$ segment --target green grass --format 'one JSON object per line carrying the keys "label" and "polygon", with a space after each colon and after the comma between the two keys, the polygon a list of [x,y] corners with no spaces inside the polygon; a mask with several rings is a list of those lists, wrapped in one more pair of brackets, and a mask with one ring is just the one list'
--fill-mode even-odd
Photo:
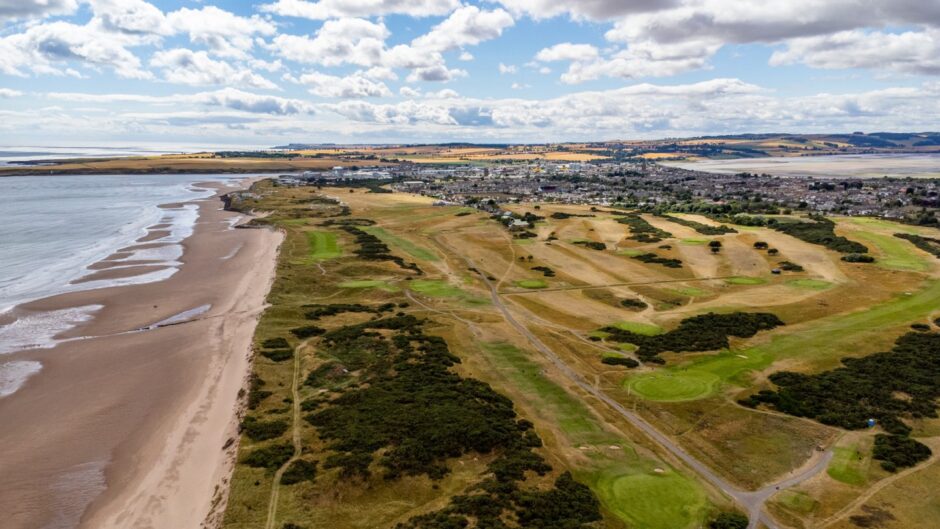
{"label": "green grass", "polygon": [[709,241],[709,239],[691,238],[684,238],[679,241],[684,245],[694,245],[698,246],[707,244]]}
{"label": "green grass", "polygon": [[864,231],[856,231],[852,233],[852,237],[862,242],[876,247],[881,254],[876,261],[876,266],[892,270],[909,271],[927,271],[929,266],[925,259],[918,253],[913,245],[908,241],[888,235]]}
{"label": "green grass", "polygon": [[791,286],[804,289],[817,290],[825,290],[831,288],[833,284],[824,280],[806,278],[794,279],[785,283]]}
{"label": "green grass", "polygon": [[528,279],[524,280],[514,281],[515,285],[522,288],[533,289],[539,289],[548,287],[548,284],[544,280],[536,279]]}
{"label": "green grass", "polygon": [[459,297],[465,295],[464,291],[442,280],[412,280],[408,285],[411,290],[433,297]]}
{"label": "green grass", "polygon": [[522,246],[531,245],[536,242],[536,238],[514,238],[512,240],[513,244]]}
{"label": "green grass", "polygon": [[690,297],[699,297],[706,296],[711,294],[711,292],[707,290],[695,287],[682,287],[680,288],[668,289],[669,291],[679,295]]}
{"label": "green grass", "polygon": [[390,292],[396,292],[400,290],[399,288],[383,280],[348,280],[338,284],[338,286],[342,288],[359,289],[365,289],[374,288]]}
{"label": "green grass", "polygon": [[903,224],[876,218],[866,217],[852,217],[844,220],[860,226],[866,226],[886,229],[895,232],[899,232],[917,234],[917,230]]}
{"label": "green grass", "polygon": [[[690,361],[658,370],[654,373],[629,376],[624,382],[639,395],[654,400],[667,396],[670,388],[660,388],[667,385],[666,380],[642,382],[638,389],[639,378],[669,374],[691,378],[693,373],[711,374],[723,382],[745,387],[750,384],[750,372],[767,368],[776,360],[799,359],[814,363],[820,369],[836,367],[840,358],[858,355],[859,348],[868,346],[874,341],[882,341],[886,349],[900,332],[906,332],[911,321],[920,321],[935,310],[940,291],[940,281],[928,281],[925,288],[911,295],[900,295],[891,300],[864,310],[824,317],[796,328],[783,327],[767,344],[740,350],[725,351],[716,355],[702,355]],[[713,384],[710,392],[701,393],[697,398],[704,398],[714,393],[721,385]],[[692,380],[710,380],[706,375]],[[688,393],[675,389],[678,393],[691,394],[691,389]],[[694,382],[684,383],[691,386]]]}
{"label": "green grass", "polygon": [[418,259],[432,262],[440,260],[435,253],[428,249],[417,245],[411,241],[390,233],[382,228],[374,226],[367,226],[360,229],[377,237],[387,244],[395,246],[399,248],[411,256]]}
{"label": "green grass", "polygon": [[814,499],[809,495],[803,492],[793,491],[782,491],[777,498],[780,504],[792,511],[803,514],[808,514],[816,510],[820,503]]}
{"label": "green grass", "polygon": [[695,400],[708,396],[716,391],[721,382],[721,378],[714,374],[700,370],[683,371],[667,370],[658,370],[654,372],[641,375],[631,378],[626,385],[630,391],[648,400],[664,402],[673,402]]}
{"label": "green grass", "polygon": [[481,348],[486,357],[497,369],[531,404],[540,418],[558,427],[571,446],[582,449],[583,456],[569,463],[577,466],[571,470],[577,479],[592,488],[605,508],[631,527],[655,529],[689,529],[700,526],[709,509],[705,492],[698,483],[677,471],[665,463],[640,455],[620,436],[602,427],[583,402],[546,377],[540,365],[530,360],[527,353],[507,343],[482,343]]}
{"label": "green grass", "polygon": [[646,253],[645,251],[629,248],[625,249],[622,249],[615,252],[619,255],[629,256],[631,257],[640,255]]}
{"label": "green grass", "polygon": [[309,257],[315,261],[319,261],[337,258],[341,256],[342,252],[338,244],[336,234],[330,232],[316,231],[305,231],[309,246]]}
{"label": "green grass", "polygon": [[612,324],[612,326],[622,330],[645,336],[654,336],[662,333],[663,329],[657,325],[639,322],[622,321]]}
{"label": "green grass", "polygon": [[843,483],[857,486],[864,485],[867,481],[866,472],[866,468],[870,462],[868,458],[861,454],[856,445],[841,447],[836,447],[833,449],[834,455],[827,469],[827,474],[832,478]]}
{"label": "green grass", "polygon": [[767,283],[766,279],[754,277],[737,276],[726,279],[725,278],[725,282],[730,284],[737,285],[758,285]]}

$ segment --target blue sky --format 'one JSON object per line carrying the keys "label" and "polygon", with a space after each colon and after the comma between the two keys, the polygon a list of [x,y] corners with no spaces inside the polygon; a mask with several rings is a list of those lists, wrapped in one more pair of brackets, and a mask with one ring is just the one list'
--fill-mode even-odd
{"label": "blue sky", "polygon": [[905,0],[794,0],[772,3],[761,0],[494,0],[476,3],[457,0],[264,0],[253,2],[218,0],[0,0],[0,145],[72,145],[265,146],[287,142],[541,142],[649,138],[749,132],[827,132],[940,129],[940,2]]}

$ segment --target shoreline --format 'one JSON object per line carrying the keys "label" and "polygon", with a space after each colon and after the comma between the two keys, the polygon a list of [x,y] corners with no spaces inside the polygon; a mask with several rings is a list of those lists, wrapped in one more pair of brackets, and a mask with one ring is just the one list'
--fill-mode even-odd
{"label": "shoreline", "polygon": [[0,498],[11,528],[200,527],[214,508],[222,504],[237,442],[238,397],[249,376],[252,337],[273,277],[281,234],[270,230],[232,229],[233,220],[245,215],[222,210],[221,193],[233,190],[217,183],[195,185],[217,189],[211,197],[194,201],[200,211],[191,235],[183,240],[179,271],[167,278],[149,283],[121,285],[69,292],[21,304],[16,310],[38,313],[100,305],[89,318],[57,336],[54,347],[23,350],[3,355],[6,362],[40,362],[43,366],[14,392],[0,399],[0,445],[11,447],[0,454],[0,470],[7,479]]}

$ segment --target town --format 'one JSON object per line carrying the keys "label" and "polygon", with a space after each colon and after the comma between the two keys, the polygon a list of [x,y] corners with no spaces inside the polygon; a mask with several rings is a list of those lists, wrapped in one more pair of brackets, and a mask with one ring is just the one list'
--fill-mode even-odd
{"label": "town", "polygon": [[391,184],[391,189],[436,198],[443,204],[463,204],[492,209],[499,203],[536,202],[627,207],[651,211],[690,211],[727,214],[748,213],[789,213],[795,211],[852,216],[870,216],[923,225],[937,225],[936,211],[940,204],[940,181],[922,178],[824,178],[745,173],[727,174],[696,171],[665,165],[640,158],[636,160],[569,162],[532,161],[486,165],[457,165],[402,163],[379,167],[336,167],[329,171],[308,171],[300,175],[283,175],[280,180],[284,184],[348,185],[352,183],[376,185]]}

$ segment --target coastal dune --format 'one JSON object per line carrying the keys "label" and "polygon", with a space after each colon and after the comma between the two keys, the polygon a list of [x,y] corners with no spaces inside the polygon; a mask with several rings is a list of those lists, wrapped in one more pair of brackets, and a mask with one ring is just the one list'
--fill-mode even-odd
{"label": "coastal dune", "polygon": [[38,314],[77,307],[92,307],[91,318],[58,337],[56,347],[23,351],[7,355],[11,360],[40,362],[43,368],[14,393],[0,400],[0,473],[4,482],[0,495],[5,528],[197,528],[224,506],[224,495],[236,444],[238,395],[248,379],[252,335],[273,277],[280,233],[261,229],[232,229],[231,224],[238,214],[222,211],[218,196],[198,201],[199,216],[192,235],[184,241],[180,269],[168,278],[157,282],[72,292],[18,306],[17,311]]}

